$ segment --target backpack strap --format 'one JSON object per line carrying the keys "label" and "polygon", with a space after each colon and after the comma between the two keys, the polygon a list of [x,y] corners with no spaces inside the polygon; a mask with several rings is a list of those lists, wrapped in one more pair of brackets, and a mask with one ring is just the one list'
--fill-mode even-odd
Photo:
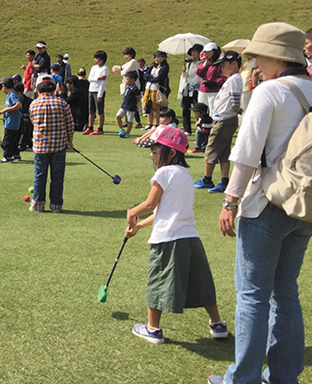
{"label": "backpack strap", "polygon": [[[283,77],[278,79],[278,81],[285,84],[290,90],[297,99],[300,104],[306,113],[307,115],[312,109],[308,101],[301,89],[291,81]],[[265,146],[264,148],[261,157],[261,167],[263,168],[267,167],[265,152]]]}
{"label": "backpack strap", "polygon": [[288,86],[291,91],[297,99],[300,104],[306,112],[307,113],[311,112],[310,111],[310,105],[307,99],[304,94],[299,87],[292,82],[285,78],[280,78],[277,80]]}

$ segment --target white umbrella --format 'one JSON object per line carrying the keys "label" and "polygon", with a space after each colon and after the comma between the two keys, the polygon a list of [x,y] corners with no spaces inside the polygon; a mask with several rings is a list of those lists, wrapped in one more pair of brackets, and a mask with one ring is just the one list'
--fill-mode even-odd
{"label": "white umbrella", "polygon": [[195,44],[199,44],[204,45],[210,42],[211,40],[204,36],[196,34],[188,33],[178,34],[168,38],[159,44],[159,50],[163,51],[167,53],[176,54],[187,54],[187,51]]}
{"label": "white umbrella", "polygon": [[248,39],[238,39],[230,42],[223,46],[222,49],[228,50],[232,50],[237,52],[240,53],[250,44],[250,40]]}

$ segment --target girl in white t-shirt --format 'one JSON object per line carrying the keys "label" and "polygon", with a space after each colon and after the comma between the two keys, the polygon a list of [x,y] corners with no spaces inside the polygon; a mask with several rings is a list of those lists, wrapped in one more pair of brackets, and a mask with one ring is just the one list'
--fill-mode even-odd
{"label": "girl in white t-shirt", "polygon": [[[152,160],[157,170],[151,181],[151,189],[147,199],[137,206],[129,210],[127,214],[128,226],[126,230],[126,237],[133,237],[140,229],[149,225],[154,225],[149,241],[151,245],[147,288],[148,324],[135,324],[133,328],[133,334],[154,343],[161,343],[165,341],[160,325],[161,312],[182,313],[184,308],[190,308],[205,307],[210,317],[210,331],[214,338],[224,338],[228,336],[226,323],[221,320],[217,309],[214,283],[205,252],[196,230],[193,211],[194,191],[192,180],[186,168],[188,167],[184,157],[188,143],[187,137],[183,131],[174,127],[164,126],[144,141],[137,144],[143,147],[150,147]],[[150,216],[140,221],[138,217],[152,212]]]}

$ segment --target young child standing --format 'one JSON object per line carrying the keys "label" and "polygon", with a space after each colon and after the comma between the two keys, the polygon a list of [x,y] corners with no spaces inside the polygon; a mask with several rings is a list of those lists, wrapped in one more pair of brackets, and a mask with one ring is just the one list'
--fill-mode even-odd
{"label": "young child standing", "polygon": [[196,137],[195,142],[195,148],[187,152],[191,153],[200,153],[205,152],[205,150],[212,125],[213,120],[212,119],[207,112],[209,107],[203,103],[196,103],[193,108],[194,118],[195,116],[196,121],[195,125],[197,126],[195,137]]}
{"label": "young child standing", "polygon": [[[121,106],[116,115],[117,121],[119,128],[119,138],[129,138],[130,134],[133,124],[133,120],[136,108],[136,106],[140,99],[140,91],[136,85],[136,81],[138,77],[137,71],[131,71],[126,73],[124,77],[126,86],[126,89],[124,95],[123,102]],[[126,117],[127,127],[127,132],[123,128],[122,118],[125,116]]]}
{"label": "young child standing", "polygon": [[[210,316],[210,331],[214,338],[226,338],[228,334],[226,323],[221,320],[218,311],[213,279],[204,249],[196,230],[193,211],[194,191],[192,180],[186,168],[187,166],[184,156],[188,143],[187,137],[183,131],[174,127],[164,126],[144,141],[140,142],[139,146],[151,148],[152,160],[157,170],[151,181],[152,186],[147,199],[137,206],[129,210],[127,214],[128,226],[126,230],[126,237],[133,237],[140,229],[153,224],[153,228],[149,243],[151,244],[147,288],[148,324],[134,324],[133,333],[137,336],[145,339],[152,343],[161,343],[165,341],[160,325],[160,319],[163,311],[174,313],[182,313],[184,308],[204,307]],[[139,221],[139,216],[152,213],[149,217]]]}
{"label": "young child standing", "polygon": [[[83,131],[83,135],[104,135],[103,129],[105,117],[104,116],[104,108],[105,96],[106,82],[108,75],[108,69],[106,65],[107,56],[106,52],[100,50],[94,53],[94,61],[95,65],[93,65],[90,71],[88,79],[90,84],[89,89],[89,126]],[[94,132],[94,127],[93,127],[95,119],[96,111],[98,112],[98,127]]]}
{"label": "young child standing", "polygon": [[[243,86],[242,78],[239,72],[242,61],[241,57],[236,51],[225,51],[217,61],[212,64],[215,66],[220,66],[223,74],[227,79],[218,93],[214,101],[213,124],[205,151],[205,177],[200,179],[194,183],[194,188],[208,188],[210,193],[223,193],[225,190],[229,181],[230,160],[228,160],[231,149],[232,138],[238,126],[238,114],[242,112],[240,104]],[[217,163],[220,163],[221,173],[221,182],[215,186],[212,180],[212,174]]]}
{"label": "young child standing", "polygon": [[19,131],[21,116],[20,110],[21,104],[16,93],[15,93],[13,88],[14,84],[12,77],[3,77],[0,82],[1,87],[2,91],[6,94],[5,104],[4,108],[0,110],[0,114],[4,114],[4,136],[1,145],[3,152],[4,156],[0,163],[11,163],[15,160],[21,160],[21,159],[18,147]]}

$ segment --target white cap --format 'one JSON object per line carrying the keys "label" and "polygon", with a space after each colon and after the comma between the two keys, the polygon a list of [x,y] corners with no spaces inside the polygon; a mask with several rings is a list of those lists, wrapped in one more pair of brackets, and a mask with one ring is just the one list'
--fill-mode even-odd
{"label": "white cap", "polygon": [[67,53],[65,54],[64,54],[63,58],[66,60],[70,59],[70,57],[68,53]]}
{"label": "white cap", "polygon": [[51,83],[55,85],[56,83],[54,78],[50,75],[47,74],[44,74],[40,75],[37,79],[36,85],[38,85],[44,83]]}
{"label": "white cap", "polygon": [[45,44],[41,43],[37,43],[36,46],[37,48],[42,49],[40,48],[44,48],[47,46]]}
{"label": "white cap", "polygon": [[215,43],[211,42],[210,42],[206,44],[203,49],[204,52],[208,52],[213,50],[214,49],[218,49],[217,45]]}

